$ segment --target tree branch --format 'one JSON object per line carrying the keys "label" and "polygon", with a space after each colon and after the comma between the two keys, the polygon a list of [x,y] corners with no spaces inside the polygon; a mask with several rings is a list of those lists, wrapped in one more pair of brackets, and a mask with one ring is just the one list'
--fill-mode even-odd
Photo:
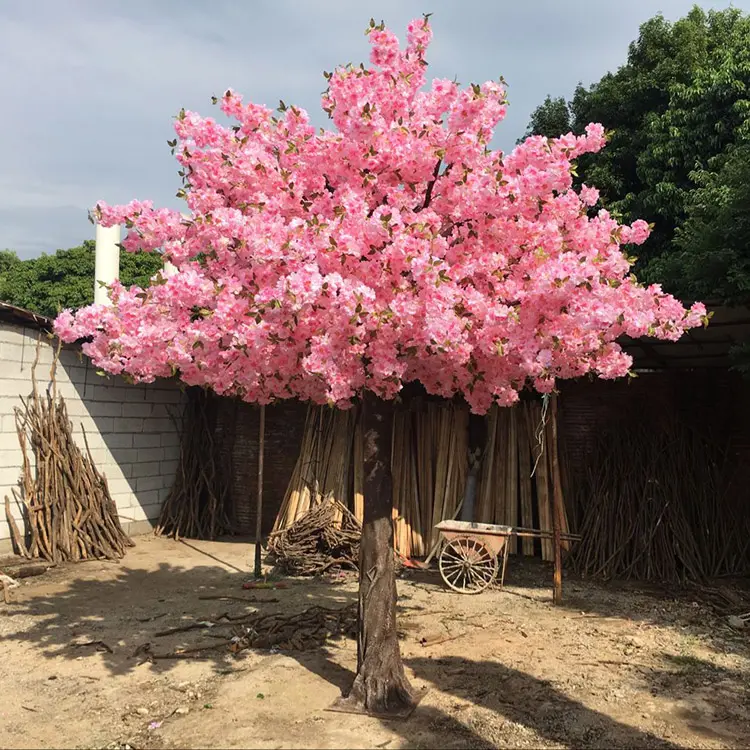
{"label": "tree branch", "polygon": [[438,159],[433,172],[433,179],[428,183],[423,204],[414,212],[419,212],[425,209],[429,206],[432,198],[434,187],[439,175],[440,168],[442,165],[442,159]]}
{"label": "tree branch", "polygon": [[375,211],[379,207],[388,205],[388,198],[385,194],[382,201],[369,210],[367,216],[368,219],[372,217]]}

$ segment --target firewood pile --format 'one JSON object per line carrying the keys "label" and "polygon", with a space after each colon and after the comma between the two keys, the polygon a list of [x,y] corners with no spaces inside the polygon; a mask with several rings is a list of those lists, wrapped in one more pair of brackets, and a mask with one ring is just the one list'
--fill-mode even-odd
{"label": "firewood pile", "polygon": [[336,499],[331,498],[314,506],[290,526],[272,533],[268,541],[268,548],[277,566],[287,574],[297,576],[311,576],[342,569],[357,570],[358,565],[361,525],[352,513]]}
{"label": "firewood pile", "polygon": [[60,348],[54,355],[49,377],[49,387],[41,394],[36,376],[41,344],[38,344],[32,371],[33,392],[28,399],[22,399],[22,407],[15,409],[16,428],[22,453],[20,491],[12,490],[15,501],[23,507],[30,542],[28,546],[11,512],[10,498],[5,497],[5,510],[16,552],[26,558],[41,558],[53,563],[91,559],[119,560],[133,543],[121,528],[115,504],[110,494],[106,479],[95,467],[84,432],[85,454],[75,442],[64,399],[57,391],[56,373]]}

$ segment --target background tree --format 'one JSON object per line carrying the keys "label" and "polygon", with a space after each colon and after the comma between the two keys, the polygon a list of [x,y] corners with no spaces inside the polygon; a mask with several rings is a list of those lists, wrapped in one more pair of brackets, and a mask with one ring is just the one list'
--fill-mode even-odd
{"label": "background tree", "polygon": [[580,137],[530,138],[508,155],[487,148],[506,107],[504,86],[492,81],[466,87],[442,79],[423,90],[430,28],[426,18],[409,24],[405,50],[384,26],[370,23],[371,67],[347,65],[325,75],[330,84],[321,101],[336,129],[315,131],[303,110],[281,104],[279,117],[227,90],[220,108],[237,122],[232,128],[183,110],[176,120],[177,139],[170,142],[181,163],[190,218],[137,200],[124,207],[97,206],[96,213],[103,226],[124,223],[130,230],[123,244],[130,251],[162,248],[179,272],[144,289],[111,286],[112,306],[62,313],[55,327],[65,341],[90,337],[83,350],[102,369],[144,380],[177,374],[187,383],[259,403],[290,397],[345,408],[361,403],[365,446],[365,503],[360,562],[358,671],[348,699],[374,712],[394,711],[414,700],[402,663],[397,638],[390,463],[391,405],[405,384],[417,381],[432,395],[464,398],[477,414],[494,404],[512,405],[526,387],[550,393],[557,379],[592,374],[607,378],[626,376],[632,363],[615,341],[623,334],[674,339],[706,318],[702,304],[689,310],[657,288],[636,283],[620,245],[642,243],[649,234],[645,221],[620,226],[605,210],[588,216],[599,195],[593,187],[573,190],[571,161],[605,145],[603,127],[591,124]]}
{"label": "background tree", "polygon": [[573,128],[570,108],[564,97],[553,98],[548,95],[543,103],[532,113],[531,118],[526,134],[517,143],[521,142],[532,135],[540,135],[551,138],[557,137],[571,132]]}
{"label": "background tree", "polygon": [[[696,6],[686,17],[671,24],[659,15],[642,24],[638,38],[630,45],[626,64],[586,89],[580,85],[570,103],[573,132],[581,133],[588,122],[599,121],[613,134],[606,150],[581,158],[578,170],[582,180],[599,187],[604,205],[628,222],[639,216],[654,224],[653,232],[640,251],[636,270],[647,280],[659,279],[671,292],[681,289],[681,281],[671,274],[678,264],[667,257],[676,252],[683,260],[690,249],[685,236],[678,241],[678,230],[693,210],[692,193],[709,180],[718,189],[717,179],[728,154],[747,141],[750,129],[750,17],[735,9],[705,12]],[[548,107],[549,99],[533,114],[530,127],[533,132]],[[699,257],[706,250],[696,248]]]}
{"label": "background tree", "polygon": [[[0,251],[0,300],[53,318],[63,309],[77,309],[92,304],[94,296],[95,250],[95,241],[85,240],[81,246],[56,251],[54,255],[46,255],[22,261],[11,251]],[[120,280],[126,286],[136,285],[147,286],[151,277],[162,268],[162,262],[159,256],[153,253],[121,253]]]}

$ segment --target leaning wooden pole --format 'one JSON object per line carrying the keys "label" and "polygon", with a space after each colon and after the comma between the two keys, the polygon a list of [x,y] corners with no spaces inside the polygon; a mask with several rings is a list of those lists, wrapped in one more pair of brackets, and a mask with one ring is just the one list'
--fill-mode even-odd
{"label": "leaning wooden pole", "polygon": [[258,465],[257,488],[256,523],[255,538],[255,547],[254,574],[256,578],[260,578],[262,573],[261,564],[262,519],[263,478],[264,472],[264,452],[265,430],[265,405],[260,405],[259,434]]}
{"label": "leaning wooden pole", "polygon": [[562,602],[562,553],[561,522],[563,514],[562,501],[562,487],[559,464],[558,439],[558,423],[557,394],[551,394],[551,438],[549,447],[552,473],[552,493],[553,501],[552,516],[554,559],[554,576],[553,603],[559,606]]}

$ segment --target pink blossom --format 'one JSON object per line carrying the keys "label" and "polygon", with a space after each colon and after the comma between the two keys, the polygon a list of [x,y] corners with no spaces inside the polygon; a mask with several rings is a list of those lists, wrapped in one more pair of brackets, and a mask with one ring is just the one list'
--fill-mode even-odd
{"label": "pink blossom", "polygon": [[179,271],[167,279],[158,274],[146,289],[111,286],[112,305],[62,312],[54,326],[63,341],[85,339],[84,352],[103,370],[147,381],[176,374],[185,382],[262,404],[287,397],[348,407],[364,387],[391,399],[407,381],[420,380],[429,392],[448,398],[461,393],[477,414],[494,404],[513,405],[524,387],[550,393],[558,379],[592,374],[605,378],[622,377],[633,364],[616,342],[623,335],[676,339],[707,319],[701,304],[688,309],[656,285],[645,288],[633,280],[622,245],[644,242],[650,229],[643,220],[621,227],[605,209],[589,216],[600,195],[594,186],[573,187],[572,160],[606,145],[603,126],[591,123],[582,136],[531,137],[506,155],[487,147],[506,110],[504,85],[493,81],[465,87],[440,78],[425,86],[425,58],[433,33],[424,18],[409,23],[405,50],[390,31],[377,27],[369,29],[372,68],[348,66],[334,70],[322,101],[334,128],[315,132],[304,109],[289,106],[280,118],[229,89],[216,101],[233,126],[187,111],[176,118],[176,159],[190,180],[184,191],[188,216],[138,200],[116,208],[100,202],[93,212],[103,225],[126,224],[125,250],[162,251]]}

